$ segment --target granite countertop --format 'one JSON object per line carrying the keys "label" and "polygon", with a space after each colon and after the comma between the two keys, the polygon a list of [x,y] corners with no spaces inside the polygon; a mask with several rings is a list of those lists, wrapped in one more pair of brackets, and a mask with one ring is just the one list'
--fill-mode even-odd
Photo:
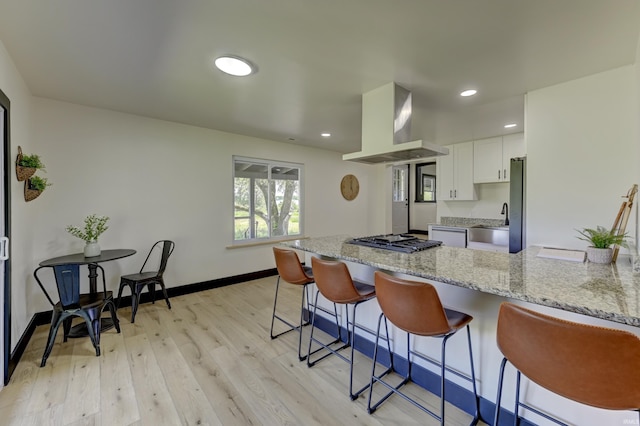
{"label": "granite countertop", "polygon": [[440,218],[440,223],[434,223],[429,225],[435,226],[439,226],[457,228],[467,228],[479,225],[494,227],[499,227],[506,226],[504,219],[477,218],[457,217],[448,217],[444,216]]}
{"label": "granite countertop", "polygon": [[406,274],[488,293],[634,326],[640,326],[640,274],[634,274],[629,260],[621,256],[616,264],[604,265],[557,260],[536,257],[540,247],[533,247],[516,254],[483,251],[443,246],[409,254],[348,244],[353,237],[345,235],[298,240],[282,243],[289,247],[325,256],[366,265],[379,269]]}

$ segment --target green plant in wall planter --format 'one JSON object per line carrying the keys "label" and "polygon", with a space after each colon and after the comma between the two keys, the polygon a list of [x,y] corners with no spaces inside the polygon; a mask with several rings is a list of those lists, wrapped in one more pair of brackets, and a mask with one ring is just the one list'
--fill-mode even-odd
{"label": "green plant in wall planter", "polygon": [[37,170],[41,170],[46,172],[45,166],[41,159],[39,155],[35,154],[31,155],[24,155],[22,152],[21,147],[18,147],[18,155],[16,161],[16,173],[18,181],[24,181],[30,178]]}
{"label": "green plant in wall planter", "polygon": [[47,187],[53,184],[49,183],[47,178],[43,178],[38,176],[31,176],[25,183],[25,187],[24,191],[25,201],[30,201],[38,197]]}
{"label": "green plant in wall planter", "polygon": [[32,155],[23,155],[22,159],[19,161],[19,165],[23,167],[34,168],[39,170],[46,171],[45,166],[42,162],[38,154],[34,154]]}
{"label": "green plant in wall planter", "polygon": [[588,228],[584,228],[581,230],[577,230],[580,236],[576,237],[591,244],[587,249],[587,258],[590,262],[597,263],[611,263],[612,260],[613,250],[611,246],[618,245],[618,246],[627,247],[626,240],[627,234],[620,235],[616,234],[602,226],[597,226],[596,229]]}
{"label": "green plant in wall planter", "polygon": [[40,191],[44,191],[48,186],[52,186],[52,184],[48,182],[48,178],[42,178],[38,176],[34,176],[29,179],[29,189],[37,190]]}

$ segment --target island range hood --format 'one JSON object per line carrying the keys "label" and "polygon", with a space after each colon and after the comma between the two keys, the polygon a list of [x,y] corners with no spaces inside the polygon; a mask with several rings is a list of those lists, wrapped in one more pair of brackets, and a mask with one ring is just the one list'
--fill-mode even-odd
{"label": "island range hood", "polygon": [[449,154],[448,148],[421,140],[410,141],[411,131],[412,99],[410,92],[395,83],[391,83],[362,95],[362,151],[342,155],[344,160],[372,164],[408,160]]}

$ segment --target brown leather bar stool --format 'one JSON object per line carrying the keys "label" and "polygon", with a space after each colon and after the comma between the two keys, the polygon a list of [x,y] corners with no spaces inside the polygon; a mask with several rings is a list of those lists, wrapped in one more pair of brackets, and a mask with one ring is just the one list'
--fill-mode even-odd
{"label": "brown leather bar stool", "polygon": [[[479,402],[476,386],[469,324],[474,318],[466,314],[443,307],[435,287],[429,283],[405,280],[376,270],[374,275],[377,298],[382,310],[378,322],[369,395],[368,410],[371,414],[386,400],[395,393],[438,420],[445,425],[445,370],[471,382],[475,406],[475,414],[471,424],[476,424],[479,419]],[[401,392],[400,388],[411,381],[411,355],[439,366],[441,370],[441,397],[440,416],[409,396]],[[390,351],[390,367],[378,375],[374,374],[378,353],[378,345],[383,318],[387,342],[389,337],[387,320],[400,329],[407,332],[407,356],[408,368],[407,373],[399,384],[395,386],[382,379],[389,373],[397,373],[394,367],[394,354]],[[449,338],[462,328],[466,328],[469,353],[471,377],[446,367],[446,344]],[[410,342],[411,335],[442,338],[441,347],[441,361],[437,362],[411,349]],[[381,383],[390,391],[372,406],[373,383]]]}
{"label": "brown leather bar stool", "polygon": [[640,339],[635,335],[626,331],[577,323],[542,314],[505,301],[500,307],[497,329],[497,344],[504,356],[500,369],[494,426],[498,424],[505,366],[508,360],[517,370],[514,425],[518,420],[518,408],[521,406],[557,424],[566,424],[533,407],[519,401],[521,374],[545,389],[571,400],[595,407],[613,410],[640,410]]}
{"label": "brown leather bar stool", "polygon": [[[301,353],[302,327],[310,323],[304,319],[305,305],[305,299],[307,303],[306,307],[309,311],[309,296],[307,286],[315,282],[311,269],[302,265],[296,253],[292,250],[290,250],[273,247],[274,255],[279,276],[277,280],[276,287],[270,333],[271,339],[274,339],[282,335],[291,331],[298,331],[299,335],[298,344],[298,357],[301,362],[307,357]],[[277,314],[276,308],[278,297],[279,284],[281,279],[291,284],[302,286],[302,295],[299,325],[295,325]],[[277,319],[288,326],[287,330],[274,335],[274,320]]]}
{"label": "brown leather bar stool", "polygon": [[[335,355],[350,364],[350,371],[349,394],[352,400],[357,399],[360,394],[369,387],[369,383],[354,393],[353,388],[353,365],[356,327],[367,330],[356,325],[356,317],[357,307],[362,303],[375,298],[375,288],[371,285],[353,280],[346,265],[338,261],[325,260],[312,257],[312,267],[318,291],[315,298],[307,361],[307,365],[311,367],[321,360],[331,355]],[[317,315],[317,308],[335,317],[338,337],[330,343],[324,343],[313,337]],[[345,343],[342,338],[341,326],[338,322],[337,304],[346,305],[347,338]],[[333,303],[334,311],[317,307],[319,294]],[[351,346],[351,353],[350,358],[344,357],[339,351]],[[323,350],[327,350],[326,354],[311,362],[312,355]],[[349,322],[349,305],[353,305],[353,320]],[[321,347],[312,352],[311,348],[314,341]]]}

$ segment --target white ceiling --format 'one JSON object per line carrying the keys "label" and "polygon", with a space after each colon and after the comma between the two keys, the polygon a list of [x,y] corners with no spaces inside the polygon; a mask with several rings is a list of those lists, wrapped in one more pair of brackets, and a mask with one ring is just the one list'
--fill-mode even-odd
{"label": "white ceiling", "polygon": [[[635,62],[640,23],[640,2],[634,0],[109,0],[0,0],[0,38],[34,95],[273,140],[328,148],[344,153],[360,150],[361,94],[393,81],[413,92],[414,108],[413,127],[422,139],[442,144],[501,134],[505,122],[516,121],[523,130],[523,96],[526,92]],[[224,52],[244,56],[259,66],[258,74],[245,78],[230,77],[212,68],[212,60]],[[476,87],[480,93],[472,98],[460,98],[457,93],[469,87]],[[334,135],[328,141],[319,135],[327,130]]]}

